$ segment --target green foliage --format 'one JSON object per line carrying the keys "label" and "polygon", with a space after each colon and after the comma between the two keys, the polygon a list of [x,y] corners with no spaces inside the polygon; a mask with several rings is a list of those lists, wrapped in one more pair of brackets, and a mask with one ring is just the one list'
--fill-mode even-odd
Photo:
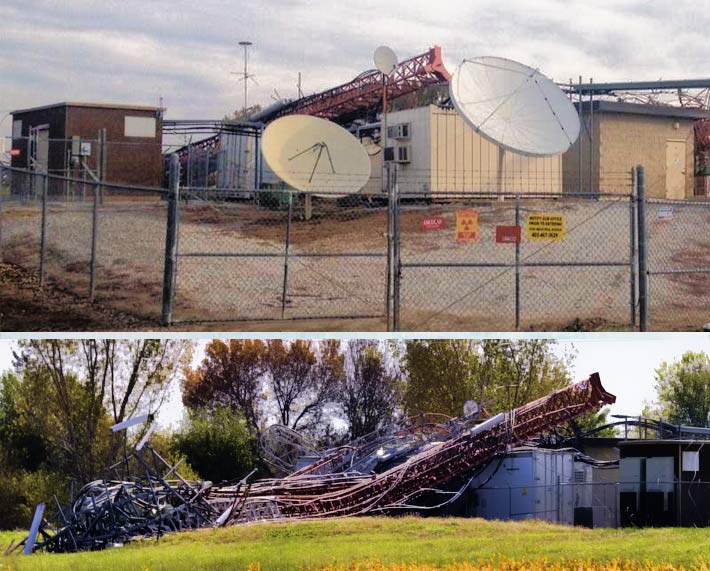
{"label": "green foliage", "polygon": [[432,412],[456,416],[463,415],[463,404],[469,399],[480,403],[489,413],[505,412],[543,396],[570,383],[569,361],[556,356],[552,350],[555,341],[538,340],[501,341],[497,340],[473,341],[467,340],[407,341],[403,362],[403,366],[409,375],[404,402],[408,414]]}
{"label": "green foliage", "polygon": [[204,479],[216,482],[240,479],[249,473],[255,466],[255,443],[247,427],[243,417],[227,408],[217,408],[210,411],[196,411],[192,413],[187,427],[174,436],[174,451],[184,456],[189,465]]}
{"label": "green foliage", "polygon": [[648,407],[644,413],[668,420],[673,423],[702,427],[710,427],[710,358],[706,353],[689,351],[683,354],[679,360],[671,363],[663,361],[655,372],[655,385],[657,402],[653,408]]}

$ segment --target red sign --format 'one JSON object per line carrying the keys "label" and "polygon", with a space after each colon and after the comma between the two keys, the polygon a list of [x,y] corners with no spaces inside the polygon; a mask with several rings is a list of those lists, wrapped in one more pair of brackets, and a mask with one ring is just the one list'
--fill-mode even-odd
{"label": "red sign", "polygon": [[11,149],[10,152],[10,156],[16,157],[21,155],[21,150],[19,149]]}
{"label": "red sign", "polygon": [[496,243],[511,243],[516,244],[521,242],[521,226],[496,226]]}
{"label": "red sign", "polygon": [[421,224],[421,229],[425,231],[438,230],[445,229],[446,225],[445,220],[443,216],[430,216],[422,219]]}

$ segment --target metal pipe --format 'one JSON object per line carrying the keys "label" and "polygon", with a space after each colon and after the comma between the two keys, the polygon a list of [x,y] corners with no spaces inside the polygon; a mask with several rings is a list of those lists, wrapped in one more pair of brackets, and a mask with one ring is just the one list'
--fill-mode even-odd
{"label": "metal pipe", "polygon": [[648,284],[646,226],[646,206],[645,183],[645,173],[643,165],[637,165],[637,213],[638,243],[639,267],[639,307],[640,331],[644,332],[648,330]]}
{"label": "metal pipe", "polygon": [[42,188],[41,211],[41,224],[40,247],[39,276],[40,285],[44,285],[46,268],[46,246],[47,224],[47,214],[48,210],[47,206],[48,184],[48,174],[43,174]]}
{"label": "metal pipe", "polygon": [[[578,191],[580,194],[583,192],[582,181],[582,138],[580,132],[580,136],[578,139]],[[581,91],[582,81],[582,77],[580,74],[579,79],[579,83],[580,89],[578,103],[579,107],[578,112],[580,121],[584,121],[583,110],[583,99]]]}
{"label": "metal pipe", "polygon": [[170,191],[168,198],[168,205],[165,248],[164,269],[161,322],[165,325],[171,325],[174,298],[175,278],[177,270],[179,209],[180,168],[178,155],[173,153],[170,157],[169,180]]}
{"label": "metal pipe", "polygon": [[630,303],[630,321],[631,325],[635,330],[636,322],[636,206],[637,184],[636,167],[631,170],[633,195],[629,203],[630,218],[629,223],[630,232],[629,245]]}
{"label": "metal pipe", "polygon": [[292,218],[293,193],[289,191],[288,213],[285,239],[284,260],[283,286],[282,293],[282,306],[281,317],[284,318],[285,314],[287,290],[288,276],[289,246],[290,248],[290,237]]}
{"label": "metal pipe", "polygon": [[[520,240],[516,240],[515,249],[515,328],[518,332],[520,328],[520,276]],[[515,211],[515,225],[520,228],[520,196],[516,194]]]}

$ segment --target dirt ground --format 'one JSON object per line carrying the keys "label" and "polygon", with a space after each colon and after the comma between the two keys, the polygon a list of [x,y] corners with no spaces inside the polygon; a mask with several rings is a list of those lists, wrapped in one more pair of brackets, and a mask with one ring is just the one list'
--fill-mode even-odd
{"label": "dirt ground", "polygon": [[41,287],[35,274],[13,264],[0,263],[0,331],[9,332],[115,332],[148,331],[178,332],[187,331],[284,331],[382,331],[386,328],[383,320],[307,320],[284,322],[229,322],[202,324],[192,324],[188,327],[177,325],[163,328],[157,320],[148,320],[107,307],[99,302],[91,304],[85,297],[51,284]]}
{"label": "dirt ground", "polygon": [[[38,204],[5,202],[2,224],[2,253],[5,263],[0,325],[1,330],[317,331],[385,331],[386,210],[377,204],[346,208],[330,203],[316,204],[313,220],[304,221],[300,207],[294,210],[290,233],[288,271],[284,262],[287,211],[242,203],[192,203],[182,207],[174,316],[177,323],[167,330],[160,327],[166,216],[165,203],[159,200],[128,201],[124,198],[101,205],[97,235],[96,304],[86,302],[92,223],[90,203],[57,201],[48,206],[46,274],[50,285],[43,293],[23,269],[37,269],[41,218]],[[402,284],[402,329],[408,331],[511,331],[515,329],[515,246],[496,243],[495,226],[515,224],[513,201],[480,201],[467,203],[405,204],[401,220]],[[530,212],[558,212],[565,216],[567,227],[563,242],[521,244],[520,299],[521,331],[561,330],[574,331],[630,330],[632,263],[629,250],[629,205],[625,200],[576,202],[563,200],[524,201],[521,214],[522,222]],[[710,224],[710,208],[677,207],[672,221],[663,222],[650,206],[649,259],[651,271],[706,267],[710,262],[710,243],[698,229]],[[658,330],[696,330],[710,320],[710,273],[650,275],[652,327]],[[464,244],[456,241],[456,211],[473,207],[479,211],[480,238]],[[434,215],[444,218],[445,229],[425,232],[421,221]]]}

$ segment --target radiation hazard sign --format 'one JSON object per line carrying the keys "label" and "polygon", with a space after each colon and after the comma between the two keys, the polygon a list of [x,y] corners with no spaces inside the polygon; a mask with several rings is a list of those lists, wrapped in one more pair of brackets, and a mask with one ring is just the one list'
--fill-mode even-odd
{"label": "radiation hazard sign", "polygon": [[470,209],[458,210],[456,213],[456,238],[457,242],[461,242],[476,241],[479,236],[479,222],[478,211]]}
{"label": "radiation hazard sign", "polygon": [[532,242],[549,241],[564,241],[566,229],[564,215],[556,213],[532,213],[528,215],[526,236],[527,240]]}

